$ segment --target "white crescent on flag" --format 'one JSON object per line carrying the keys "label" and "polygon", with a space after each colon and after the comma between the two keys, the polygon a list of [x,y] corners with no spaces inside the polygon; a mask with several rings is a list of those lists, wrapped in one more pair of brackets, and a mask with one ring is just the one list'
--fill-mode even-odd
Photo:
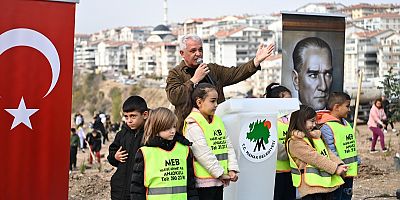
{"label": "white crescent on flag", "polygon": [[5,32],[0,35],[0,56],[4,52],[14,47],[21,46],[25,46],[33,48],[37,50],[43,54],[47,59],[49,61],[52,72],[52,79],[50,87],[47,92],[43,97],[43,98],[47,96],[54,88],[58,80],[60,72],[60,61],[58,53],[55,46],[53,44],[48,38],[39,32],[31,29],[23,28],[16,28],[18,29],[13,29]]}
{"label": "white crescent on flag", "polygon": [[[59,77],[60,71],[60,61],[58,53],[55,46],[53,44],[47,37],[40,33],[34,30],[25,28],[17,28],[5,32],[0,35],[0,55],[11,48],[21,46],[25,46],[33,48],[37,50],[43,54],[47,59],[49,61],[52,72],[52,79],[50,87],[47,92],[43,97],[43,98],[50,94],[56,85]],[[30,116],[37,112],[40,109],[30,109],[26,108],[24,99],[22,96],[18,108],[14,109],[4,109],[15,118],[11,127],[11,130],[17,126],[22,123],[31,129],[33,128],[30,122]]]}

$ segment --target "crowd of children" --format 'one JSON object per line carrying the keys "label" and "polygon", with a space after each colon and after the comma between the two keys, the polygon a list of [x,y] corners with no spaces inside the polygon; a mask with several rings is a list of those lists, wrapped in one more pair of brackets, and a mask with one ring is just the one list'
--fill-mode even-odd
{"label": "crowd of children", "polygon": [[[79,150],[87,155],[86,157],[89,164],[93,164],[93,160],[96,159],[96,163],[100,163],[100,159],[101,157],[100,153],[102,146],[102,138],[104,139],[106,137],[104,133],[105,131],[105,125],[100,119],[102,114],[96,114],[93,119],[93,122],[89,124],[90,131],[85,134],[84,124],[85,126],[83,115],[79,112],[74,115],[74,120],[73,118],[74,125],[71,129],[70,146],[70,175],[73,170],[77,169],[77,155]],[[84,165],[85,161],[80,164]],[[90,151],[86,152],[87,148]],[[103,114],[105,117],[107,116]]]}
{"label": "crowd of children", "polygon": [[[194,200],[222,200],[224,187],[228,186],[231,181],[236,183],[240,171],[235,151],[221,118],[215,114],[217,106],[218,94],[215,86],[207,83],[199,83],[191,93],[191,100],[188,106],[192,108],[185,120],[183,130],[177,130],[177,117],[171,110],[161,107],[150,110],[147,106],[146,102],[141,96],[131,96],[123,102],[122,110],[125,121],[109,148],[109,153],[107,159],[110,164],[117,168],[111,179],[111,199],[156,200],[172,199],[181,200],[187,199]],[[297,198],[315,200],[348,200],[352,198],[353,177],[357,176],[359,160],[357,151],[356,136],[351,125],[346,119],[350,109],[350,97],[344,92],[335,92],[330,94],[327,105],[328,112],[319,114],[309,106],[301,105],[299,110],[281,117],[277,120],[278,148],[276,167],[274,196],[275,200],[293,200]],[[374,135],[370,152],[375,152],[375,145],[377,138],[381,137],[382,150],[387,151],[384,142],[382,130],[383,125],[379,99],[374,105],[368,125]],[[76,166],[76,155],[78,147],[83,148],[80,125],[77,130],[71,128],[71,155],[70,170]],[[285,87],[274,82],[266,88],[265,98],[291,98],[291,92]],[[91,149],[100,161],[101,133],[95,129],[85,137]],[[214,148],[214,143],[225,144],[222,148]]]}

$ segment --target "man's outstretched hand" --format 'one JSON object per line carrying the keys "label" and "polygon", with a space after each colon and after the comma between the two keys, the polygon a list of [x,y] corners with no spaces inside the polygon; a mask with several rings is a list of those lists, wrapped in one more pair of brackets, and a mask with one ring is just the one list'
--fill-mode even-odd
{"label": "man's outstretched hand", "polygon": [[257,53],[256,51],[256,56],[254,60],[254,64],[256,67],[260,65],[260,63],[266,59],[271,56],[275,48],[275,44],[273,43],[266,46],[262,43],[261,43],[258,48]]}

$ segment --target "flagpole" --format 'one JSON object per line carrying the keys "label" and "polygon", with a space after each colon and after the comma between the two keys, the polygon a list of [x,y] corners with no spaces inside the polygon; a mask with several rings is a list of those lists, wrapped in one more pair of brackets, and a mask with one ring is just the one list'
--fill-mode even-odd
{"label": "flagpole", "polygon": [[353,126],[353,132],[356,133],[356,129],[358,116],[359,103],[361,90],[362,82],[363,72],[361,69],[359,76],[358,85],[356,101],[355,106],[355,110]]}

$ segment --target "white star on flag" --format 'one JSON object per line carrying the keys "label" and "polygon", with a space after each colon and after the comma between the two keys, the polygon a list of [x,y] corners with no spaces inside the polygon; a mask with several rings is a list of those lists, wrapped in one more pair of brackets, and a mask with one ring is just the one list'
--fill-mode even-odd
{"label": "white star on flag", "polygon": [[31,129],[32,129],[31,123],[29,117],[39,110],[40,109],[27,109],[24,101],[23,96],[20,101],[19,105],[17,109],[4,109],[13,116],[14,116],[14,120],[10,130],[11,130],[17,126],[22,123],[24,124]]}

